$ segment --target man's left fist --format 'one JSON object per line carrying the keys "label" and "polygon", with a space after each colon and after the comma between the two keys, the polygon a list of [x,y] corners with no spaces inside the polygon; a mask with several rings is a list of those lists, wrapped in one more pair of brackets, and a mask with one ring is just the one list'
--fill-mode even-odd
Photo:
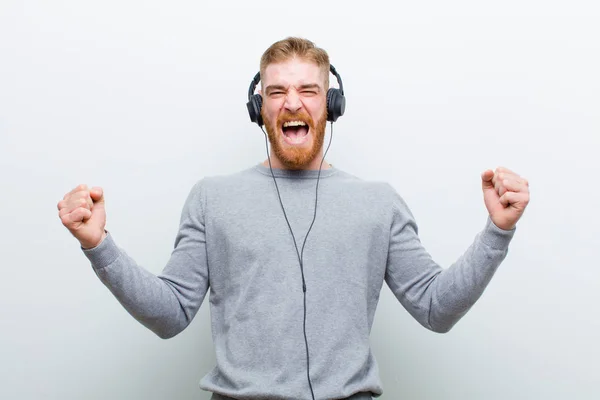
{"label": "man's left fist", "polygon": [[492,221],[498,227],[505,230],[509,230],[513,229],[525,210],[529,202],[530,197],[528,180],[520,176],[514,172],[504,167],[498,167],[495,171],[489,170],[484,171],[481,175],[483,193],[485,205]]}

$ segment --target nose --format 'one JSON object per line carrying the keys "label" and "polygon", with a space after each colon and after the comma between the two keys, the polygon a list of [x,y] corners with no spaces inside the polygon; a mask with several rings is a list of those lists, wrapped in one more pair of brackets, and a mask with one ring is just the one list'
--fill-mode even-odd
{"label": "nose", "polygon": [[302,106],[302,104],[300,100],[300,96],[298,94],[295,90],[290,90],[286,96],[286,100],[284,106],[286,109],[293,113],[297,112]]}

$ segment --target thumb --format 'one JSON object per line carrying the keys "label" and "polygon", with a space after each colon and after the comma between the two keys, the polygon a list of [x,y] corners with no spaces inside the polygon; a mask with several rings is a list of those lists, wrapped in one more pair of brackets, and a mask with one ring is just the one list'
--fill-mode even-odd
{"label": "thumb", "polygon": [[489,169],[484,171],[481,175],[482,181],[482,189],[485,191],[490,189],[494,189],[493,178],[495,173],[491,170]]}
{"label": "thumb", "polygon": [[93,205],[91,209],[91,215],[87,222],[92,226],[98,226],[104,229],[106,222],[105,200],[104,199],[103,189],[99,187],[93,187],[90,191],[90,196],[93,201]]}
{"label": "thumb", "polygon": [[90,191],[90,196],[95,204],[98,203],[104,203],[103,189],[100,187],[93,187]]}

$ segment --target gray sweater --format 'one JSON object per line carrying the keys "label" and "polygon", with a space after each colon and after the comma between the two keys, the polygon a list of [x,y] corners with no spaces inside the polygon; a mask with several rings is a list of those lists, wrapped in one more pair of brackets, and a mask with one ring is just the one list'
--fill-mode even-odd
{"label": "gray sweater", "polygon": [[[183,207],[172,254],[163,271],[156,276],[141,267],[117,245],[111,233],[96,248],[84,250],[99,278],[135,319],[162,338],[170,338],[184,330],[193,319],[210,289],[211,326],[216,355],[216,366],[200,381],[200,387],[210,392],[241,399],[311,399],[307,376],[306,350],[303,329],[304,311],[302,277],[298,258],[288,226],[285,220],[269,168],[259,164],[234,174],[201,178],[191,189]],[[303,259],[306,288],[306,334],[310,355],[310,375],[316,399],[340,399],[363,391],[378,397],[382,392],[377,363],[370,348],[369,336],[384,280],[405,309],[425,328],[439,333],[448,332],[479,298],[506,254],[514,232],[500,229],[488,218],[472,243],[455,263],[444,269],[435,262],[419,240],[416,222],[404,200],[388,183],[362,180],[334,167],[320,172],[317,218],[305,244]],[[317,171],[274,170],[286,212],[300,251],[313,217]]]}

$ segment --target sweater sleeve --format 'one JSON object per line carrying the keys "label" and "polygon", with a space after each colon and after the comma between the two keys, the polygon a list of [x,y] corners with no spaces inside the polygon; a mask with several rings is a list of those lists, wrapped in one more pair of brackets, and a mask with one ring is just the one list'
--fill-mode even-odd
{"label": "sweater sleeve", "polygon": [[386,282],[395,296],[411,315],[422,325],[428,329],[440,333],[448,332],[468,311],[480,297],[497,269],[508,253],[508,246],[515,232],[516,227],[509,231],[498,228],[488,216],[483,229],[475,235],[473,242],[457,260],[447,268],[443,268],[433,260],[431,256],[423,246],[418,235],[418,228],[413,215],[402,198],[394,191],[393,210],[388,257],[385,278]]}
{"label": "sweater sleeve", "polygon": [[186,200],[181,213],[179,228],[171,255],[166,265],[160,274],[154,275],[139,265],[124,250],[117,246],[112,234],[108,233],[103,242],[93,249],[81,249],[89,260],[98,277],[127,311],[139,322],[163,339],[171,338],[185,329],[193,319],[200,307],[209,287],[209,277],[205,245],[204,210],[204,200],[201,181],[194,185]]}

